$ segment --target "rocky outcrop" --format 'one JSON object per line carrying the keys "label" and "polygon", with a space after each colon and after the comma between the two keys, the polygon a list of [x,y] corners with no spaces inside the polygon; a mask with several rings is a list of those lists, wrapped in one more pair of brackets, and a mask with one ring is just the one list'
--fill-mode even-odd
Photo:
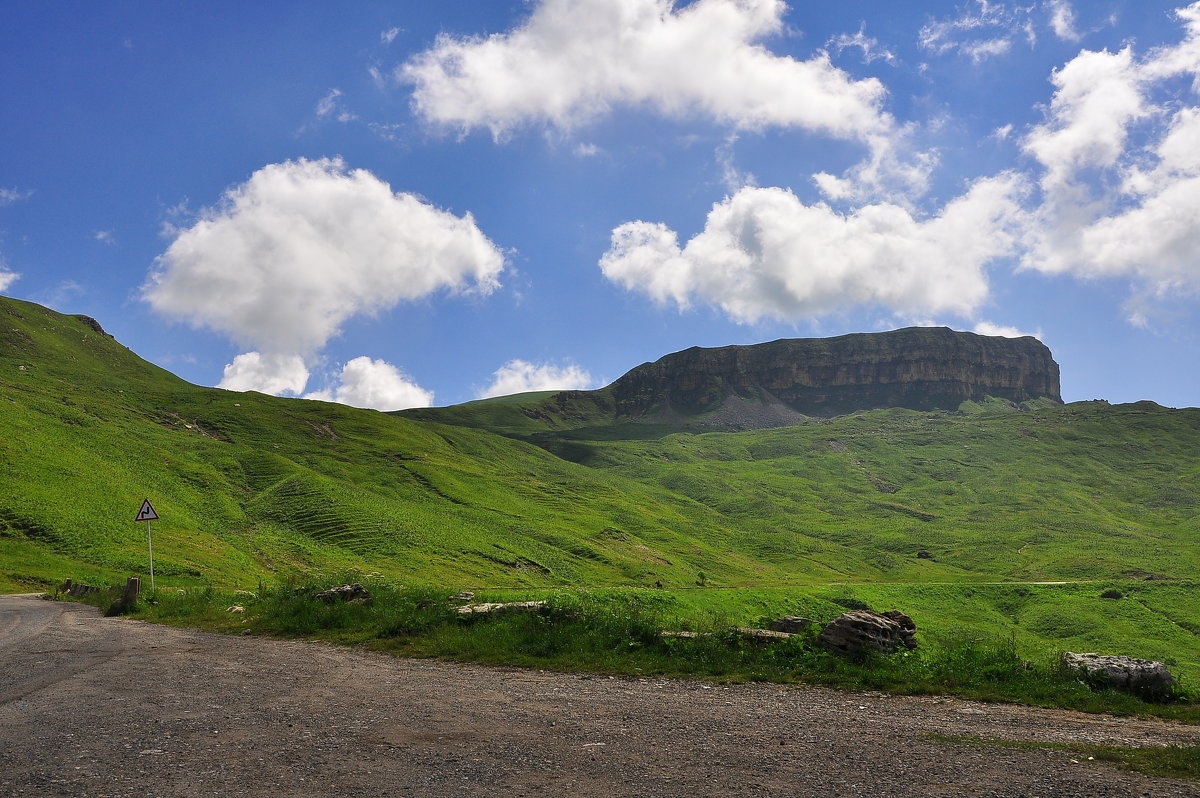
{"label": "rocky outcrop", "polygon": [[363,604],[369,602],[372,597],[368,589],[359,583],[353,583],[331,588],[327,590],[316,593],[315,598],[331,604],[340,601]]}
{"label": "rocky outcrop", "polygon": [[772,621],[769,623],[767,628],[773,631],[793,634],[803,632],[813,625],[814,621],[806,617],[794,616],[789,615]]}
{"label": "rocky outcrop", "polygon": [[1162,700],[1169,697],[1176,682],[1165,663],[1123,656],[1066,652],[1063,656],[1063,666],[1079,673],[1089,685],[1110,688],[1130,693],[1149,700]]}
{"label": "rocky outcrop", "polygon": [[461,617],[472,617],[491,616],[503,614],[526,612],[540,613],[546,609],[546,601],[522,601],[514,602],[470,604],[456,608],[456,612]]}
{"label": "rocky outcrop", "polygon": [[860,656],[870,652],[890,654],[902,648],[913,650],[918,646],[915,639],[916,625],[912,618],[895,609],[884,613],[877,613],[867,610],[852,610],[836,618],[825,626],[818,638],[818,642],[833,651],[850,656]]}
{"label": "rocky outcrop", "polygon": [[733,428],[780,426],[810,415],[826,417],[877,408],[902,407],[917,410],[956,409],[962,402],[992,396],[1020,403],[1043,397],[1060,403],[1059,370],[1048,348],[1034,337],[1012,338],[985,336],[942,328],[909,328],[883,333],[855,334],[823,339],[785,339],[763,344],[708,349],[695,347],[637,367],[610,386],[619,416],[631,418],[712,415],[715,425]]}

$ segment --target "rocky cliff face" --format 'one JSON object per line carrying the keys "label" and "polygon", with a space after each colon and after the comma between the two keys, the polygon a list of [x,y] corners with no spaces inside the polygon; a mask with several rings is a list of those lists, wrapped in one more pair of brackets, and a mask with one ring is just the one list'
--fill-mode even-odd
{"label": "rocky cliff face", "polygon": [[711,413],[717,426],[771,426],[785,424],[801,416],[830,416],[874,408],[903,407],[917,410],[954,409],[964,401],[994,396],[1020,403],[1044,396],[1060,403],[1059,369],[1046,345],[1031,337],[1013,339],[953,331],[947,328],[909,328],[883,333],[854,334],[824,339],[787,339],[751,346],[732,346],[710,349],[692,348],[635,368],[610,386],[618,415],[631,418],[662,417]]}

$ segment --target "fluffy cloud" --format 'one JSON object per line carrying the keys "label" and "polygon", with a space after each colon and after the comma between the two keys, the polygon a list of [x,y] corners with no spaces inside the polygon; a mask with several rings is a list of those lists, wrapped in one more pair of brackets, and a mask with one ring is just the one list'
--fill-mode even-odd
{"label": "fluffy cloud", "polygon": [[319,348],[353,315],[382,311],[402,301],[422,298],[442,289],[493,291],[505,257],[475,224],[470,214],[460,218],[434,207],[411,194],[394,194],[388,185],[364,169],[348,170],[340,159],[300,160],[262,167],[244,183],[227,190],[219,205],[202,211],[194,226],[181,230],[154,266],[142,295],[157,311],[208,327],[268,351],[309,353]]}
{"label": "fluffy cloud", "polygon": [[599,262],[605,277],[627,289],[644,292],[656,301],[686,308],[695,300],[717,306],[738,322],[752,323],[764,318],[795,322],[860,305],[877,305],[908,317],[948,311],[969,317],[988,298],[988,285],[984,269],[993,260],[1013,253],[1022,216],[1018,201],[1024,188],[1021,179],[1008,174],[976,182],[966,194],[948,203],[936,217],[919,221],[907,209],[891,204],[868,205],[843,215],[823,204],[807,205],[782,188],[744,188],[711,209],[704,230],[681,248],[676,233],[663,225],[641,221],[626,223],[613,231],[611,247]]}
{"label": "fluffy cloud", "polygon": [[20,274],[8,271],[3,268],[3,266],[0,266],[0,291],[4,291],[16,281],[20,276]]}
{"label": "fluffy cloud", "polygon": [[990,322],[982,321],[974,326],[973,331],[978,334],[989,336],[999,336],[1012,338],[1027,337],[1034,337],[1040,339],[1042,335],[1041,331],[1034,333],[1024,332],[1015,327],[999,325]]}
{"label": "fluffy cloud", "polygon": [[[901,202],[926,190],[933,156],[910,152],[909,131],[881,108],[887,91],[877,78],[857,80],[832,64],[825,50],[806,60],[773,54],[760,41],[784,32],[784,0],[697,0],[677,9],[675,0],[536,0],[528,20],[511,31],[486,37],[439,37],[434,46],[397,68],[397,78],[413,85],[413,110],[431,124],[461,130],[488,129],[498,141],[524,125],[546,125],[569,131],[620,106],[644,108],[669,116],[700,116],[740,131],[778,127],[803,129],[866,146],[868,158],[842,175],[818,174],[816,183],[829,199],[861,201],[881,197]],[[849,47],[862,49],[864,61],[895,58],[861,30],[829,41],[839,52]]]}
{"label": "fluffy cloud", "polygon": [[534,391],[588,389],[594,387],[595,383],[590,374],[572,363],[561,367],[548,364],[535,364],[517,359],[506,363],[494,372],[492,384],[477,393],[477,398],[484,398],[509,395]]}
{"label": "fluffy cloud", "polygon": [[222,379],[217,387],[234,391],[246,391],[253,390],[275,395],[298,394],[303,391],[310,373],[299,355],[262,354],[258,352],[248,352],[236,356],[233,362],[225,367]]}
{"label": "fluffy cloud", "polygon": [[1196,82],[1193,83],[1193,91],[1200,93],[1200,2],[1193,3],[1174,12],[1176,17],[1183,25],[1186,35],[1180,44],[1171,46],[1162,46],[1151,51],[1143,67],[1146,77],[1153,80],[1159,80],[1180,75],[1192,75]]}
{"label": "fluffy cloud", "polygon": [[[1158,48],[1139,59],[1129,47],[1116,54],[1084,51],[1053,75],[1056,91],[1046,123],[1031,130],[1024,147],[1045,167],[1041,183],[1046,193],[1021,265],[1051,273],[1068,273],[1083,277],[1133,277],[1139,305],[1149,298],[1200,292],[1200,111],[1192,97],[1172,92],[1171,78],[1200,75],[1200,2],[1176,11],[1186,33],[1180,44]],[[1135,313],[1144,323],[1146,308]]]}
{"label": "fluffy cloud", "polygon": [[374,313],[442,291],[491,293],[504,266],[504,256],[478,228],[470,214],[460,217],[434,207],[411,194],[393,193],[389,185],[363,169],[349,170],[340,159],[300,160],[265,166],[244,183],[228,189],[217,206],[203,210],[192,226],[174,229],[174,240],[155,263],[141,294],[158,312],[224,333],[237,342],[270,356],[295,355],[307,357],[319,350],[351,316]]}
{"label": "fluffy cloud", "polygon": [[434,393],[423,389],[395,366],[384,361],[363,356],[351,360],[345,364],[339,377],[339,383],[331,389],[308,394],[303,398],[337,402],[356,407],[390,411],[416,407],[427,407],[433,403]]}
{"label": "fluffy cloud", "polygon": [[740,128],[755,129],[771,126],[796,126],[843,138],[859,138],[888,129],[892,121],[879,110],[885,88],[875,79],[856,80],[832,65],[824,53],[806,61],[775,55],[756,42],[783,31],[782,17],[788,6],[781,0],[698,0],[676,11],[673,0],[539,0],[525,24],[505,34],[457,39],[443,34],[432,48],[399,67],[397,77],[414,85],[414,109],[428,121],[465,130],[486,126],[497,138],[525,123],[544,123],[568,130],[621,105],[649,107],[668,115],[699,113]]}
{"label": "fluffy cloud", "polygon": [[1131,47],[1116,53],[1084,51],[1051,77],[1056,88],[1047,123],[1035,127],[1024,141],[1024,148],[1045,167],[1044,187],[1053,190],[1071,181],[1080,169],[1112,166],[1124,152],[1130,124],[1148,114],[1147,104],[1142,92],[1142,78],[1134,61]]}

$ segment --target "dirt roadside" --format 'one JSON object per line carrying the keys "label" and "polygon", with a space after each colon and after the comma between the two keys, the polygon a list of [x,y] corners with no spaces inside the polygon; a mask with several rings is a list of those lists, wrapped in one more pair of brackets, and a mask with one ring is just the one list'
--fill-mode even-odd
{"label": "dirt roadside", "polygon": [[406,660],[319,644],[215,635],[99,616],[92,608],[22,596],[0,596],[0,796],[182,796],[490,796],[1005,796],[1200,796],[1200,784],[1139,776],[1064,753],[942,744],[927,733],[1045,741],[1084,741],[1121,745],[1200,744],[1200,727],[932,698],[899,697],[773,685],[722,685],[659,679],[617,679]]}

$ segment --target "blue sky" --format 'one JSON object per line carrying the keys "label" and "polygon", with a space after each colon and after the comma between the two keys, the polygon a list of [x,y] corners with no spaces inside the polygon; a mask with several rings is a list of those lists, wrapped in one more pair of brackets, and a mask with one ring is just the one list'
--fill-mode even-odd
{"label": "blue sky", "polygon": [[0,292],[95,318],[135,352],[193,382],[390,409],[535,389],[600,386],[640,363],[679,349],[938,324],[990,334],[1035,334],[1050,346],[1062,368],[1064,398],[1200,405],[1200,3],[1054,0],[901,3],[756,0],[572,0],[309,3],[0,2]]}

